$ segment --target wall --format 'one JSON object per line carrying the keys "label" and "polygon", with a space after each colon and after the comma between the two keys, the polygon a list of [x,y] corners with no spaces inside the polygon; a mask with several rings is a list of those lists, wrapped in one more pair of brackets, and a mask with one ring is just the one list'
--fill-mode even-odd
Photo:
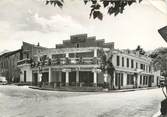
{"label": "wall", "polygon": [[91,37],[87,37],[87,34],[80,34],[78,35],[72,35],[70,38],[70,40],[65,40],[64,39],[63,44],[58,44],[57,43],[56,48],[76,48],[77,44],[79,44],[79,47],[98,47],[111,48],[113,49],[114,48],[114,44],[113,42],[107,43],[104,42],[104,39],[96,40],[96,37],[95,36]]}
{"label": "wall", "polygon": [[24,82],[24,71],[28,72],[26,74],[26,82],[32,82],[32,70],[30,65],[25,65],[21,68],[20,81],[20,82]]}

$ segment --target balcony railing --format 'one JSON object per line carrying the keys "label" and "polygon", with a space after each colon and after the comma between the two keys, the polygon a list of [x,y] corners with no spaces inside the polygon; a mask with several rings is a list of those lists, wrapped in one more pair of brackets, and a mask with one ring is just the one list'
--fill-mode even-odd
{"label": "balcony railing", "polygon": [[56,59],[50,59],[42,61],[36,62],[32,62],[31,66],[33,67],[44,66],[49,66],[53,65],[51,66],[58,65],[90,65],[97,64],[95,65],[100,64],[100,58],[58,58]]}
{"label": "balcony railing", "polygon": [[26,58],[28,59],[24,59],[17,62],[17,66],[18,65],[31,64],[31,61],[33,60]]}

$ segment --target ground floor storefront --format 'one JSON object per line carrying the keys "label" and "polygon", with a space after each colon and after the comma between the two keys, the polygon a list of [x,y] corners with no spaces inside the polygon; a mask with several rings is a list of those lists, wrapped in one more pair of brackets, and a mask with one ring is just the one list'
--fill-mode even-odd
{"label": "ground floor storefront", "polygon": [[157,84],[157,80],[155,80],[156,78],[153,74],[139,73],[131,72],[115,71],[114,84],[115,89],[131,88],[136,88],[149,87],[156,86]]}
{"label": "ground floor storefront", "polygon": [[47,84],[51,85],[55,87],[66,86],[81,86],[79,87],[86,86],[98,86],[102,85],[104,81],[103,74],[104,73],[99,72],[98,69],[94,68],[79,68],[81,69],[75,68],[45,68],[40,71],[38,70],[32,70],[32,85],[38,85],[42,82],[46,84]]}
{"label": "ground floor storefront", "polygon": [[31,69],[30,67],[26,67],[25,69],[22,69],[21,80],[23,82],[28,82],[32,85],[37,86],[49,86],[54,88],[59,87],[67,87],[71,86],[84,87],[108,87],[112,85],[113,83],[113,88],[116,89],[132,88],[136,88],[149,87],[156,86],[158,81],[157,81],[155,76],[152,74],[142,73],[138,73],[130,71],[127,71],[115,70],[113,76],[107,75],[102,72],[101,71],[98,67],[85,67],[87,66],[81,67],[76,67],[72,66],[74,67],[43,67],[42,69],[36,68]]}

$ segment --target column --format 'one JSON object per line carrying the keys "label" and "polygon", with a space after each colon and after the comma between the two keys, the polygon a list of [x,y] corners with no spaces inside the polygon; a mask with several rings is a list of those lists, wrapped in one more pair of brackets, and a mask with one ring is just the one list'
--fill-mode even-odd
{"label": "column", "polygon": [[113,72],[113,86],[115,89],[115,72]]}
{"label": "column", "polygon": [[123,75],[124,80],[123,81],[123,86],[126,87],[127,85],[127,73],[124,72]]}
{"label": "column", "polygon": [[108,75],[106,72],[104,75],[104,82],[107,83],[107,79]]}
{"label": "column", "polygon": [[92,72],[94,73],[93,77],[94,75],[93,80],[94,86],[97,86],[97,72],[96,71]]}
{"label": "column", "polygon": [[49,80],[48,78],[49,82],[48,80],[49,84],[51,81],[51,67],[49,67]]}
{"label": "column", "polygon": [[76,73],[76,86],[80,85],[79,84],[79,70],[77,70]]}
{"label": "column", "polygon": [[65,78],[66,86],[70,85],[69,84],[69,73],[70,72],[66,71],[66,80]]}
{"label": "column", "polygon": [[69,53],[66,53],[66,58],[70,57],[69,56]]}
{"label": "column", "polygon": [[97,57],[97,49],[94,49],[94,57]]}
{"label": "column", "polygon": [[59,71],[59,76],[60,88],[62,85],[62,73],[63,72]]}
{"label": "column", "polygon": [[137,85],[139,88],[140,84],[140,74],[138,74],[137,79]]}

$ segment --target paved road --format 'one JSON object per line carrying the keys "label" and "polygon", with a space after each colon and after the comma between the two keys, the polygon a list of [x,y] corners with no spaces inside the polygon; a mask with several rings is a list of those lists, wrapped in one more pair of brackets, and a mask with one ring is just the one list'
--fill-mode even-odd
{"label": "paved road", "polygon": [[129,92],[110,93],[88,92],[90,93],[84,92],[69,92],[47,91],[42,91],[30,89],[26,86],[22,87],[14,86],[0,86],[0,117],[150,117],[154,114],[159,110],[160,101],[164,99],[161,89],[142,90]]}

